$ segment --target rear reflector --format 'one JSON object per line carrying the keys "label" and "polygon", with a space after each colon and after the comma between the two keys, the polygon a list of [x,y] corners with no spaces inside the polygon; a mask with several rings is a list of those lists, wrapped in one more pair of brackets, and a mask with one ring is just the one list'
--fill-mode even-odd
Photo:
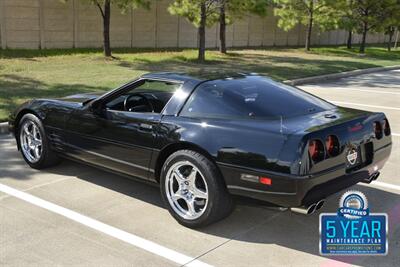
{"label": "rear reflector", "polygon": [[267,177],[259,177],[259,182],[262,184],[268,185],[272,185],[272,179]]}

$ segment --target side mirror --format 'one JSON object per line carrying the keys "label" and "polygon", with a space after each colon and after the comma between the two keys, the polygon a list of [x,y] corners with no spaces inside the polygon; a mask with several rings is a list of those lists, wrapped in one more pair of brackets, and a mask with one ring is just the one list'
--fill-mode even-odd
{"label": "side mirror", "polygon": [[94,100],[89,104],[89,108],[93,113],[97,114],[101,114],[102,112],[102,101],[100,99],[96,99]]}

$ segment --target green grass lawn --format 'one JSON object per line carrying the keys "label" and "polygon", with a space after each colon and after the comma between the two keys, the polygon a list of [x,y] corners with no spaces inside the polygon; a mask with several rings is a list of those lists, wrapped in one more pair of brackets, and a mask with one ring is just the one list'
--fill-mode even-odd
{"label": "green grass lawn", "polygon": [[348,50],[343,47],[319,47],[306,54],[302,48],[275,48],[231,51],[228,55],[222,55],[215,51],[207,51],[208,62],[201,64],[196,62],[197,51],[192,49],[177,51],[158,51],[130,49],[114,49],[115,59],[105,59],[102,55],[100,50],[91,49],[61,50],[0,50],[0,121],[6,121],[10,111],[27,99],[46,97],[59,97],[79,92],[106,91],[135,78],[143,73],[155,71],[192,71],[206,68],[211,71],[226,70],[255,72],[281,80],[291,79],[365,68],[394,65],[400,64],[400,50],[389,52],[380,47],[372,47],[367,49],[367,55],[359,56],[356,50]]}

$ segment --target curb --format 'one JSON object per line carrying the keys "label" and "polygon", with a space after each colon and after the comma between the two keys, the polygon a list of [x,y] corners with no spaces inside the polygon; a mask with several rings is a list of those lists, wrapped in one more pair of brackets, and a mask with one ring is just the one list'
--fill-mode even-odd
{"label": "curb", "polygon": [[8,134],[9,132],[8,127],[8,123],[6,122],[2,123],[0,123],[0,134]]}
{"label": "curb", "polygon": [[354,76],[371,73],[375,72],[379,72],[393,70],[400,69],[400,65],[396,65],[394,66],[381,67],[362,69],[356,70],[338,73],[329,74],[317,76],[303,78],[291,80],[287,80],[283,83],[288,84],[293,86],[311,83],[315,83],[317,82],[343,78]]}

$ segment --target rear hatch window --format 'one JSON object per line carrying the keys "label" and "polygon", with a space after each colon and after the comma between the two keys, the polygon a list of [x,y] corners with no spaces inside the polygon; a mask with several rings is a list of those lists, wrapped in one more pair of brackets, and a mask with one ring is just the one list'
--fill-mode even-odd
{"label": "rear hatch window", "polygon": [[335,108],[335,106],[319,98],[294,87],[275,82],[268,78],[257,76],[249,76],[238,78],[231,78],[220,80],[214,80],[205,82],[200,85],[191,96],[181,112],[181,116],[200,117],[223,118],[244,118],[267,119],[284,118],[327,111]]}

